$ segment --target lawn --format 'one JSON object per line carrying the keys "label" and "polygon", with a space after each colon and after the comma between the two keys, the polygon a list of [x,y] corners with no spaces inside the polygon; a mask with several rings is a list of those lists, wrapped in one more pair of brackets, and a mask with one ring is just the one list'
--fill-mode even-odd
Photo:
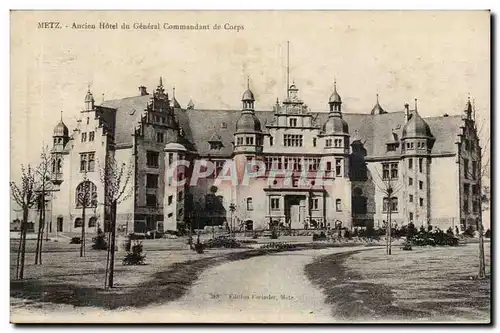
{"label": "lawn", "polygon": [[[478,244],[469,244],[456,247],[414,247],[412,251],[403,251],[395,246],[392,256],[387,256],[384,249],[376,249],[369,251],[362,251],[349,255],[336,255],[323,257],[306,266],[306,274],[312,282],[321,288],[326,296],[326,302],[332,306],[332,315],[341,321],[358,322],[473,322],[489,323],[490,319],[490,279],[478,280]],[[486,272],[489,278],[491,268],[490,255],[490,243],[485,243],[486,261]]]}

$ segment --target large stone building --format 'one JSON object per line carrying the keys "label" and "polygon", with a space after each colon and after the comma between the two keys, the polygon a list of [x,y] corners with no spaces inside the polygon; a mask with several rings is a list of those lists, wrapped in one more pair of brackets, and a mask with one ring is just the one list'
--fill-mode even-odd
{"label": "large stone building", "polygon": [[[475,225],[480,213],[480,148],[470,100],[460,115],[421,118],[416,101],[412,110],[407,103],[402,111],[386,112],[377,101],[371,112],[356,114],[342,112],[342,101],[335,84],[331,96],[325,96],[325,109],[313,113],[300,98],[298,88],[292,83],[282,103],[277,99],[273,110],[256,111],[258,101],[248,86],[243,94],[241,110],[198,110],[191,100],[185,109],[181,107],[174,96],[170,101],[161,80],[152,95],[141,85],[138,95],[96,105],[92,93],[88,91],[75,129],[70,132],[62,119],[53,132],[53,178],[54,188],[48,208],[49,232],[80,232],[83,222],[91,233],[108,218],[102,204],[104,194],[99,171],[107,154],[114,154],[117,161],[133,165],[133,175],[130,189],[134,194],[118,205],[117,225],[126,231],[173,230],[183,229],[190,220],[197,229],[209,224],[221,225],[228,222],[246,229],[265,229],[274,224],[293,229],[346,227],[371,225],[380,226],[386,221],[390,209],[392,222],[401,225],[413,221],[417,226],[430,224],[445,229],[457,226],[463,230],[468,225]],[[235,165],[240,179],[243,165],[254,159],[263,162],[267,172],[243,185],[218,181],[217,177],[233,170],[224,166]],[[192,179],[194,169],[205,161],[213,161],[215,168],[213,175],[199,178],[193,185],[176,186],[166,174],[170,166],[179,161],[193,162],[183,172],[179,167],[176,177]],[[77,198],[85,178],[89,181],[94,200],[82,221],[82,209]],[[316,182],[318,172],[327,182]],[[390,196],[387,190],[389,185],[394,189]]]}

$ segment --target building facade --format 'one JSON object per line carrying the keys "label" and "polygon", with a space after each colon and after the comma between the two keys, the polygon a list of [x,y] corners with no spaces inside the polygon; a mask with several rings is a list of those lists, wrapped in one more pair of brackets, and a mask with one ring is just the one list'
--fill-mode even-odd
{"label": "building facade", "polygon": [[[170,100],[161,80],[152,95],[141,85],[138,95],[96,105],[90,89],[86,94],[78,122],[71,133],[62,119],[54,129],[52,153],[53,157],[52,180],[54,185],[48,205],[49,232],[80,232],[84,222],[88,233],[95,232],[98,226],[106,226],[108,215],[104,207],[104,187],[100,178],[106,157],[112,154],[117,161],[131,166],[133,174],[128,189],[132,195],[117,206],[117,225],[121,230],[140,232],[151,230],[184,230],[190,223],[195,229],[210,225],[234,225],[237,229],[260,230],[276,226],[294,229],[313,229],[361,226],[381,226],[390,219],[393,224],[403,225],[413,221],[416,226],[432,224],[443,229],[456,226],[463,231],[469,224],[475,227],[480,213],[481,178],[481,152],[470,100],[460,115],[422,118],[416,99],[413,109],[407,103],[402,111],[388,112],[383,109],[378,100],[370,112],[359,114],[342,112],[342,101],[335,82],[331,96],[325,96],[325,109],[313,113],[301,98],[296,84],[291,84],[283,101],[276,100],[273,110],[261,111],[256,109],[258,100],[248,86],[241,99],[241,110],[198,110],[192,101],[183,109],[174,97]],[[80,196],[83,187],[90,188],[91,196],[83,221]],[[246,183],[244,174],[250,164],[256,176]],[[187,179],[184,186],[172,181],[172,175],[177,180]],[[184,166],[171,169],[182,160]]]}

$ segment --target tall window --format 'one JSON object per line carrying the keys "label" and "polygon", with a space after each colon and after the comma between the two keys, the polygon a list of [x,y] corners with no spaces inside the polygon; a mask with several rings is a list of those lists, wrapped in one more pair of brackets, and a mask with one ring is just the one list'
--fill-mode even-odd
{"label": "tall window", "polygon": [[154,151],[147,151],[147,167],[152,168],[158,168],[159,166],[159,153]]}
{"label": "tall window", "polygon": [[330,139],[326,139],[325,144],[326,147],[331,147],[332,145],[332,139],[328,138]]}
{"label": "tall window", "polygon": [[238,137],[237,140],[237,145],[243,145],[243,138],[242,137]]}
{"label": "tall window", "polygon": [[335,159],[335,173],[337,177],[341,177],[342,175],[342,165],[343,159]]}
{"label": "tall window", "polygon": [[318,210],[319,208],[319,199],[317,198],[312,198],[311,201],[311,209],[314,210]]}
{"label": "tall window", "polygon": [[397,162],[395,163],[383,163],[382,166],[382,176],[383,180],[396,179],[398,178],[398,164]]}
{"label": "tall window", "polygon": [[342,139],[334,139],[334,144],[336,148],[340,148],[343,147]]}
{"label": "tall window", "polygon": [[409,158],[408,161],[408,168],[411,169],[413,168],[413,158]]}
{"label": "tall window", "polygon": [[94,141],[95,137],[95,133],[96,132],[92,131],[90,132],[89,133],[89,141]]}
{"label": "tall window", "polygon": [[423,158],[419,158],[419,172],[423,172]]}
{"label": "tall window", "polygon": [[164,141],[164,133],[158,132],[156,134],[156,141],[159,143],[163,143]]}
{"label": "tall window", "polygon": [[158,182],[159,176],[155,174],[146,174],[146,187],[149,188],[158,188]]}
{"label": "tall window", "polygon": [[313,139],[313,147],[316,147],[317,143],[317,139],[315,136]]}
{"label": "tall window", "polygon": [[156,207],[157,205],[157,198],[155,194],[147,194],[146,199],[146,206],[149,207]]}
{"label": "tall window", "polygon": [[271,135],[269,138],[269,142],[270,146],[273,146],[274,142],[274,139]]}
{"label": "tall window", "polygon": [[174,157],[173,153],[168,153],[168,162],[170,166],[173,162],[173,155]]}
{"label": "tall window", "polygon": [[288,134],[284,134],[284,146],[293,147],[302,147],[303,145],[303,135]]}
{"label": "tall window", "polygon": [[382,173],[383,180],[388,180],[390,177],[389,164],[387,163],[383,163],[382,166]]}
{"label": "tall window", "polygon": [[246,145],[253,145],[254,141],[254,138],[252,137],[248,137],[244,138],[246,139],[245,141]]}
{"label": "tall window", "polygon": [[271,210],[278,210],[280,209],[279,198],[271,198]]}
{"label": "tall window", "polygon": [[342,206],[341,199],[336,199],[336,210],[337,212],[341,212],[342,210]]}
{"label": "tall window", "polygon": [[414,199],[413,195],[410,194],[409,197],[409,202],[412,203],[413,201],[413,197]]}
{"label": "tall window", "polygon": [[247,198],[246,201],[247,211],[252,211],[253,209],[253,205],[252,198]]}
{"label": "tall window", "polygon": [[290,127],[297,127],[297,119],[295,118],[291,118],[290,120],[289,118],[289,123]]}
{"label": "tall window", "polygon": [[474,179],[476,179],[477,171],[477,161],[472,161],[472,179],[476,180]]}
{"label": "tall window", "polygon": [[423,207],[424,205],[424,199],[423,198],[419,198],[419,203],[420,207]]}
{"label": "tall window", "polygon": [[331,161],[327,161],[326,166],[326,171],[331,171],[332,169],[332,165]]}
{"label": "tall window", "polygon": [[397,179],[398,177],[398,163],[391,163],[390,168],[391,166],[391,179]]}
{"label": "tall window", "polygon": [[86,207],[96,207],[97,203],[97,187],[93,182],[89,181],[84,181],[77,186],[76,191],[76,195],[75,199],[77,208],[81,208],[85,204]]}
{"label": "tall window", "polygon": [[464,177],[465,179],[469,179],[469,161],[468,159],[464,159]]}
{"label": "tall window", "polygon": [[87,140],[87,134],[88,133],[84,132],[81,134],[81,142],[86,142]]}
{"label": "tall window", "polygon": [[82,219],[78,217],[78,218],[75,219],[74,224],[74,228],[81,228],[83,225],[83,221]]}
{"label": "tall window", "polygon": [[94,172],[95,170],[95,153],[91,152],[93,153],[81,153],[80,156],[80,172]]}
{"label": "tall window", "polygon": [[408,182],[409,186],[412,186],[413,184],[413,178],[409,177]]}
{"label": "tall window", "polygon": [[419,181],[419,189],[422,190],[423,190],[423,181]]}
{"label": "tall window", "polygon": [[383,212],[388,212],[390,206],[391,210],[391,212],[397,212],[398,210],[398,198],[396,197],[392,197],[390,201],[388,197],[384,197],[383,200]]}

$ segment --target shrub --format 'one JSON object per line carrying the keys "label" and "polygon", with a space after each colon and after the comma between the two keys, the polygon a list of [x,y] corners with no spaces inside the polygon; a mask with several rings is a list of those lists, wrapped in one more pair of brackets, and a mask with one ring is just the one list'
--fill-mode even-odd
{"label": "shrub", "polygon": [[81,244],[81,238],[79,237],[72,237],[70,241],[70,244]]}
{"label": "shrub", "polygon": [[474,235],[474,228],[470,225],[469,225],[466,230],[465,230],[463,234],[467,237],[471,237],[471,239]]}
{"label": "shrub", "polygon": [[350,239],[351,239],[351,234],[348,229],[346,229],[344,235],[345,238]]}
{"label": "shrub", "polygon": [[454,236],[452,235],[454,235],[452,227],[449,227],[446,232],[446,234]]}
{"label": "shrub", "polygon": [[279,238],[278,231],[277,233],[276,229],[273,229],[270,236],[271,239],[277,239]]}
{"label": "shrub", "polygon": [[238,248],[242,245],[237,241],[233,238],[226,237],[222,236],[211,239],[207,241],[203,244],[205,248]]}
{"label": "shrub", "polygon": [[108,245],[106,240],[105,235],[101,228],[98,228],[98,231],[97,236],[93,237],[92,239],[93,243],[92,245],[92,249],[97,250],[106,250],[108,249]]}
{"label": "shrub", "polygon": [[295,244],[286,243],[282,242],[273,242],[261,246],[259,249],[266,250],[277,250],[292,249],[297,247],[297,245]]}
{"label": "shrub", "polygon": [[194,249],[197,253],[202,254],[204,251],[204,244],[199,242],[198,242],[194,245]]}
{"label": "shrub", "polygon": [[407,227],[407,239],[411,239],[417,232],[417,230],[413,222],[410,222]]}
{"label": "shrub", "polygon": [[146,256],[142,254],[143,250],[143,247],[142,242],[138,242],[136,241],[132,247],[132,251],[131,252],[129,251],[123,260],[123,264],[126,265],[140,265],[144,264],[145,258]]}
{"label": "shrub", "polygon": [[412,249],[412,245],[410,240],[406,240],[404,244],[403,245],[402,250],[407,251],[411,251]]}
{"label": "shrub", "polygon": [[320,234],[313,234],[312,240],[315,241],[320,241],[327,240],[327,236],[326,235],[322,230]]}
{"label": "shrub", "polygon": [[426,231],[419,231],[411,240],[411,244],[418,246],[457,246],[459,242],[458,243],[458,238],[453,235],[446,233],[438,229],[430,232]]}

